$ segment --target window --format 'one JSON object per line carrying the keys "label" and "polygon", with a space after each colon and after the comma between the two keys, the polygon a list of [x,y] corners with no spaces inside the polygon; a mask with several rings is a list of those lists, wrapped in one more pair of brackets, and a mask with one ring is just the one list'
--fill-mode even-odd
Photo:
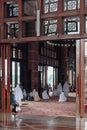
{"label": "window", "polygon": [[6,32],[6,38],[18,38],[19,27],[18,22],[8,22],[5,24]]}
{"label": "window", "polygon": [[24,0],[23,5],[23,16],[28,16],[37,14],[36,13],[36,4],[37,6],[36,0]]}
{"label": "window", "polygon": [[12,43],[12,51],[11,55],[12,53],[11,58],[12,62],[11,63],[12,68],[11,69],[11,75],[12,77],[11,82],[14,87],[17,83],[19,83],[20,82],[22,74],[21,73],[21,69],[23,72],[23,67],[25,64],[25,63],[27,56],[25,55],[27,55],[26,51],[27,53],[26,49],[26,45],[24,43],[23,47],[21,44],[20,46],[21,42],[19,45],[14,43],[13,45]]}
{"label": "window", "polygon": [[87,33],[87,16],[85,16],[85,33]]}
{"label": "window", "polygon": [[15,87],[16,84],[19,83],[20,83],[20,62],[16,62],[12,61],[12,85]]}
{"label": "window", "polygon": [[50,35],[57,35],[57,19],[52,19],[48,20],[45,20],[44,23],[44,34],[49,36]]}
{"label": "window", "polygon": [[17,17],[18,15],[18,6],[17,1],[13,1],[15,2],[6,2],[5,5],[5,10],[6,8],[5,14],[6,12],[5,17],[9,18],[10,17]]}
{"label": "window", "polygon": [[19,59],[23,59],[23,53],[21,49],[15,48],[13,46],[12,51],[12,58]]}
{"label": "window", "polygon": [[56,49],[54,48],[56,48],[55,45],[56,47],[55,43],[52,43],[48,41],[44,43],[40,43],[39,46],[39,64],[44,65],[57,66],[58,66],[58,62]]}
{"label": "window", "polygon": [[55,12],[58,10],[58,0],[44,0],[44,7],[43,5],[44,9],[44,13]]}
{"label": "window", "polygon": [[75,10],[80,8],[80,0],[64,0],[64,11],[69,10]]}
{"label": "window", "polygon": [[64,33],[67,34],[79,34],[80,32],[80,22],[79,17],[66,17],[68,18],[64,18]]}

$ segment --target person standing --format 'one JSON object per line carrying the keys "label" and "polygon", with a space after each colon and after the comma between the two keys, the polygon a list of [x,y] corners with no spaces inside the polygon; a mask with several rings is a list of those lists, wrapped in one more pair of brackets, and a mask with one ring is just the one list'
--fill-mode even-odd
{"label": "person standing", "polygon": [[15,100],[15,97],[14,92],[15,91],[11,90],[10,95],[10,105],[12,105],[12,112],[16,112],[14,113],[18,112],[16,110],[17,104]]}
{"label": "person standing", "polygon": [[19,84],[17,84],[14,90],[15,99],[19,106],[20,108],[22,104],[23,95],[22,90]]}

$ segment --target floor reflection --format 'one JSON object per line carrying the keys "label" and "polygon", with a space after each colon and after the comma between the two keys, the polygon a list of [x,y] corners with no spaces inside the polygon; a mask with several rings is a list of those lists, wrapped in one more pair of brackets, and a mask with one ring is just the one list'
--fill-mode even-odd
{"label": "floor reflection", "polygon": [[71,117],[65,117],[61,116],[63,117],[47,116],[43,116],[35,115],[23,114],[17,115],[16,113],[15,115],[11,114],[0,114],[0,130],[13,130],[11,129],[16,130],[16,129],[19,130],[87,130],[87,118]]}

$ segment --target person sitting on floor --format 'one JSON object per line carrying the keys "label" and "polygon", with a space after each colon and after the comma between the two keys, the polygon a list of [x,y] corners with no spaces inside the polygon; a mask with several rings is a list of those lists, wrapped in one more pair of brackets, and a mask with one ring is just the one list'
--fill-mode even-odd
{"label": "person sitting on floor", "polygon": [[59,96],[61,94],[62,90],[62,85],[60,81],[57,87],[57,95]]}
{"label": "person sitting on floor", "polygon": [[42,93],[42,99],[49,99],[49,95],[48,95],[46,90],[44,89]]}
{"label": "person sitting on floor", "polygon": [[64,83],[62,91],[60,95],[59,96],[59,102],[66,102],[67,100],[67,98],[69,91],[70,86],[69,85],[66,80],[65,83]]}
{"label": "person sitting on floor", "polygon": [[59,97],[59,102],[66,102],[67,100],[66,95],[65,97],[64,92],[61,92],[60,96]]}
{"label": "person sitting on floor", "polygon": [[21,88],[19,84],[17,84],[14,90],[15,99],[19,106],[18,111],[21,111],[21,107],[22,103],[23,95]]}
{"label": "person sitting on floor", "polygon": [[35,90],[34,97],[34,101],[40,101],[40,98],[37,90]]}

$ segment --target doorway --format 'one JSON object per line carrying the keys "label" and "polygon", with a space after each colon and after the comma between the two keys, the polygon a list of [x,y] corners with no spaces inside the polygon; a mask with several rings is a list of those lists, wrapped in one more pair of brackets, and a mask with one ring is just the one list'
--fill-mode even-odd
{"label": "doorway", "polygon": [[19,43],[21,44],[16,43],[12,45],[11,46],[11,69],[10,67],[11,72],[10,70],[11,76],[11,84],[13,88],[18,84],[21,82],[24,87],[27,88],[28,80],[27,82],[28,72],[27,63],[28,65],[27,56],[27,48],[28,48],[26,43]]}
{"label": "doorway", "polygon": [[19,83],[20,83],[20,62],[18,62],[12,61],[12,85],[15,87],[16,84]]}
{"label": "doorway", "polygon": [[[76,63],[77,62],[75,62],[77,58],[75,53],[77,48],[76,47],[77,43],[74,42],[74,46],[72,43],[72,46],[70,42],[70,44],[65,44],[57,45],[57,47],[61,48],[60,51],[61,49],[61,53],[59,59],[59,64],[57,73],[57,77],[56,82],[58,79],[60,74],[65,72],[65,71],[67,72],[65,73],[70,75],[70,80],[69,78],[70,83],[71,83],[77,85],[75,87],[78,85],[74,83],[76,82]],[[25,72],[25,65],[23,70],[22,68],[21,70],[21,64],[19,63],[25,63],[21,61],[24,61],[19,57],[19,62],[16,56],[16,62],[13,61],[15,60],[12,61],[13,67],[12,69],[16,71],[17,75],[21,77],[20,75],[22,74],[20,73],[24,71],[23,75],[26,75],[27,69]],[[63,52],[64,48],[66,52],[66,56],[69,56],[69,60],[67,57],[65,58],[64,59],[61,55],[64,51]],[[19,81],[20,80],[22,79],[20,78],[18,78],[18,81],[15,77],[14,80],[12,78],[12,82],[15,83]],[[52,59],[55,61],[55,59],[51,57],[51,60],[48,59],[49,61],[50,64]],[[49,52],[51,52],[50,50],[51,50],[53,49],[46,48],[47,52],[49,50]],[[17,51],[18,52],[21,52],[21,49],[18,48]],[[27,78],[25,76],[24,82]],[[17,56],[19,56],[21,55],[17,55],[19,54],[17,53],[16,52]],[[49,67],[52,67],[54,66],[50,66],[50,65],[49,63]],[[70,55],[73,54],[73,51],[75,55]],[[26,60],[26,64],[27,62],[29,60]],[[53,72],[53,68],[51,68],[52,70]],[[41,75],[43,78],[45,77]],[[15,71],[13,74],[14,76]],[[47,59],[49,57],[48,55]],[[46,53],[45,56],[46,58]],[[65,55],[64,53],[63,56]],[[63,63],[65,62],[66,64]],[[19,49],[20,51],[18,51]],[[74,62],[73,60],[74,58]],[[17,66],[17,70],[16,68]],[[58,49],[57,50],[58,52]],[[53,62],[52,63],[53,65]]]}
{"label": "doorway", "polygon": [[[59,82],[62,76],[63,75],[67,77],[68,77],[68,82],[70,85],[70,92],[68,96],[68,102],[66,102],[67,108],[68,106],[69,101],[70,103],[74,103],[74,105],[71,105],[75,107],[73,108],[72,106],[71,111],[72,114],[73,112],[72,107],[75,111],[75,115],[76,113],[76,91],[77,87],[76,80],[76,51],[77,47],[76,49],[77,44],[76,40],[62,40],[60,41],[52,41],[52,43],[49,43],[49,44],[45,42],[45,44],[40,44],[41,46],[40,51],[41,49],[41,53],[38,54],[41,54],[41,61],[43,62],[41,62],[45,69],[44,70],[42,74],[41,72],[43,79],[46,79],[46,75],[47,76],[47,80],[46,81],[49,85],[52,81],[54,86],[58,85]],[[58,101],[58,98],[55,99]],[[51,81],[50,79],[51,76]],[[43,81],[45,80],[41,80]],[[56,62],[57,61],[59,62]]]}

